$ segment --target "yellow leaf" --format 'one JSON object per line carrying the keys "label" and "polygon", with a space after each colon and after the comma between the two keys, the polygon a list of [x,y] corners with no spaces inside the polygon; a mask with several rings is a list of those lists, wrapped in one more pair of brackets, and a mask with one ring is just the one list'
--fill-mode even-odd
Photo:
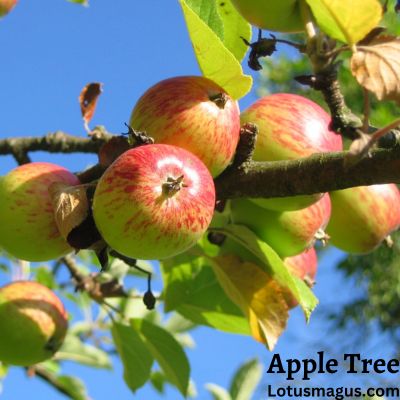
{"label": "yellow leaf", "polygon": [[400,104],[400,38],[384,35],[375,39],[367,45],[363,46],[357,46],[357,51],[352,55],[351,62],[351,71],[361,86],[374,93],[379,100],[394,100]]}
{"label": "yellow leaf", "polygon": [[239,99],[249,92],[252,86],[252,80],[251,76],[244,75],[241,65],[236,59],[234,55],[228,50],[220,39],[206,23],[186,4],[184,0],[179,0],[182,8],[191,40],[199,66],[204,76],[212,80],[218,84],[230,94],[234,99]]}
{"label": "yellow leaf", "polygon": [[235,256],[228,255],[214,258],[212,263],[214,271],[222,287],[233,302],[239,306],[248,319],[252,334],[255,339],[266,344],[271,351],[276,344],[279,337],[285,329],[288,317],[288,307],[284,299],[281,287],[277,283],[273,278],[256,265],[250,262],[246,262],[242,263],[239,258]]}
{"label": "yellow leaf", "polygon": [[324,32],[331,37],[351,45],[361,40],[378,24],[382,17],[383,12],[382,7],[378,0],[306,0],[311,9],[319,27]]}

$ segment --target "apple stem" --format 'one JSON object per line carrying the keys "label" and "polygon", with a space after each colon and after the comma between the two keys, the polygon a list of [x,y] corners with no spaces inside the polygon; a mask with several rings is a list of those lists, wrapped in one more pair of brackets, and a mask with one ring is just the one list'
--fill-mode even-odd
{"label": "apple stem", "polygon": [[186,187],[188,186],[183,183],[184,175],[182,175],[177,178],[168,177],[166,182],[162,184],[162,191],[165,196],[170,197],[171,197],[181,190],[182,187]]}
{"label": "apple stem", "polygon": [[215,94],[210,94],[209,97],[210,101],[214,102],[220,109],[224,109],[225,105],[227,102],[229,98],[225,93],[217,93]]}

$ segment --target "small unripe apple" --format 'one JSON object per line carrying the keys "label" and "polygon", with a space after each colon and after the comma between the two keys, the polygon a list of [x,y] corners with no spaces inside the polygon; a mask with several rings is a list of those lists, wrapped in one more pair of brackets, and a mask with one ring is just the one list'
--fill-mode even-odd
{"label": "small unripe apple", "polygon": [[0,361],[7,364],[26,366],[35,364],[50,358],[59,348],[63,342],[68,327],[67,314],[61,301],[50,289],[36,282],[30,281],[16,281],[0,288]]}
{"label": "small unripe apple", "polygon": [[131,114],[130,125],[135,130],[144,131],[158,143],[169,144],[184,148],[197,156],[209,169],[213,176],[220,174],[229,164],[235,152],[239,138],[240,128],[240,114],[237,102],[230,97],[222,88],[212,81],[204,77],[196,76],[180,76],[161,81],[146,91],[137,102]]}
{"label": "small unripe apple", "polygon": [[209,226],[213,215],[215,203],[215,190],[213,180],[206,166],[193,154],[179,147],[162,144],[151,144],[129,150],[121,155],[106,171],[99,181],[93,198],[93,216],[98,229],[109,246],[126,256],[137,259],[164,259],[183,252],[195,244]]}
{"label": "small unripe apple", "polygon": [[[259,130],[253,159],[257,161],[291,160],[309,156],[315,153],[342,151],[342,137],[330,129],[331,118],[328,113],[317,104],[302,96],[285,93],[277,93],[259,99],[242,112],[241,117],[242,123],[252,122],[256,124]],[[267,199],[253,199],[257,204],[266,208],[281,211],[305,208],[319,199],[321,194]]]}
{"label": "small unripe apple", "polygon": [[1,17],[9,13],[15,6],[17,2],[17,0],[0,0],[0,17]]}
{"label": "small unripe apple", "polygon": [[282,257],[287,257],[299,254],[313,245],[320,232],[327,226],[330,216],[331,206],[329,195],[325,194],[321,199],[309,207],[299,210],[293,211],[277,212],[260,207],[247,199],[236,199],[231,201],[231,205],[232,219],[234,223],[245,225],[260,237],[259,238],[268,244]]}
{"label": "small unripe apple", "polygon": [[300,0],[295,0],[232,0],[232,3],[243,17],[250,23],[262,29],[283,32],[296,32],[304,30],[304,25],[302,21],[300,10]]}
{"label": "small unripe apple", "polygon": [[331,219],[327,227],[327,232],[330,237],[330,243],[343,250],[350,253],[367,253],[375,249],[389,234],[400,226],[400,196],[398,188],[395,184],[383,184],[377,185],[355,187],[343,190],[331,192],[332,208],[332,214]]}
{"label": "small unripe apple", "polygon": [[73,250],[60,234],[56,224],[51,197],[49,191],[50,186],[54,183],[64,183],[71,186],[79,184],[78,178],[63,167],[51,163],[41,162],[33,162],[17,167],[4,176],[0,178],[0,246],[12,255],[17,258],[29,261],[47,261],[61,256]]}

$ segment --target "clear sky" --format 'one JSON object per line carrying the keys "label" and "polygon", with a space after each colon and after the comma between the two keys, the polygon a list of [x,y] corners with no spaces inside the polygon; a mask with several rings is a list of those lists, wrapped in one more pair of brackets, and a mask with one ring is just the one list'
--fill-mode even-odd
{"label": "clear sky", "polygon": [[[41,135],[58,130],[85,137],[77,96],[85,84],[96,81],[104,83],[104,92],[99,101],[96,113],[90,126],[103,125],[111,132],[118,133],[126,131],[124,123],[128,121],[131,109],[140,95],[149,87],[162,79],[174,76],[200,74],[197,65],[178,3],[173,0],[146,0],[91,1],[91,5],[87,8],[60,0],[45,0],[35,1],[21,0],[14,11],[0,22],[0,138],[11,136]],[[224,334],[204,327],[193,332],[197,347],[188,351],[192,369],[192,377],[196,383],[200,399],[212,398],[204,391],[204,383],[213,382],[226,387],[234,370],[246,359],[258,357],[265,366],[272,356],[265,348],[250,338]],[[334,264],[342,255],[339,251],[329,250],[320,264],[316,292],[322,303],[308,327],[299,310],[294,310],[287,330],[279,342],[276,351],[287,357],[309,354],[311,337],[326,337],[329,333],[318,315],[323,315],[324,307],[332,301],[332,292],[342,300],[353,290],[334,270]],[[98,400],[113,398],[124,399],[133,397],[122,380],[122,370],[119,361],[114,359],[114,371],[93,370],[70,363],[65,363],[65,372],[78,375],[86,382],[92,398]],[[25,398],[57,400],[63,398],[38,379],[28,379],[22,369],[12,368],[9,376],[4,382],[2,400]],[[33,153],[33,161],[52,161],[74,170],[80,170],[96,162],[95,156],[78,155],[70,156]],[[11,156],[0,156],[0,175],[16,166]],[[139,391],[136,399],[157,399],[157,394],[148,387]],[[266,399],[263,390],[269,378],[264,374],[256,399]],[[240,102],[241,108],[245,108],[256,96],[252,93]],[[171,388],[166,399],[180,399],[178,392]],[[8,278],[2,274],[0,278],[4,283]]]}

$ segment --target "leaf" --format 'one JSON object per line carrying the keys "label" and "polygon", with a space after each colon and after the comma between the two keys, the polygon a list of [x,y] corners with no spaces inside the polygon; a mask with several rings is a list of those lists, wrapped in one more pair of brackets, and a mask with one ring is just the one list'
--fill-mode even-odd
{"label": "leaf", "polygon": [[253,394],[262,377],[263,367],[257,359],[253,359],[243,364],[239,369],[238,369],[233,378],[230,387],[230,393],[233,400],[245,400],[253,398]]}
{"label": "leaf", "polygon": [[199,16],[202,21],[206,23],[219,38],[223,41],[224,39],[224,26],[220,15],[217,10],[216,4],[216,0],[185,0],[186,4]]}
{"label": "leaf", "polygon": [[225,1],[216,0],[219,14],[223,23],[224,33],[223,42],[225,46],[235,57],[239,62],[242,61],[249,47],[244,43],[243,38],[250,42],[252,34],[251,26],[238,12],[232,4],[230,0],[223,0]]}
{"label": "leaf", "polygon": [[361,40],[378,24],[382,17],[383,13],[382,7],[378,0],[306,0],[312,11],[318,25],[328,36],[351,45]]}
{"label": "leaf", "polygon": [[107,353],[99,348],[93,346],[82,342],[77,336],[71,335],[67,335],[63,344],[60,350],[56,353],[55,358],[59,360],[67,360],[74,361],[81,364],[97,368],[111,369],[112,367],[111,361]]}
{"label": "leaf", "polygon": [[67,392],[71,399],[76,400],[90,400],[85,386],[82,380],[74,376],[65,375],[61,375],[56,378],[58,385],[62,387]]}
{"label": "leaf", "polygon": [[256,264],[275,279],[282,288],[286,288],[290,291],[301,306],[304,312],[307,322],[318,301],[308,286],[301,280],[291,275],[283,262],[275,251],[266,243],[262,241],[250,230],[244,226],[232,224],[220,229],[215,229],[215,231],[220,232],[228,236],[247,249],[261,262]]}
{"label": "leaf", "polygon": [[285,329],[288,317],[288,307],[284,299],[281,287],[277,283],[272,277],[256,265],[249,262],[241,262],[238,257],[227,255],[213,258],[213,267],[221,285],[233,302],[239,306],[248,318],[252,334],[255,339],[267,345],[268,349],[272,350],[275,346],[278,339]]}
{"label": "leaf", "polygon": [[124,367],[124,379],[130,389],[134,392],[146,383],[150,377],[152,364],[154,360],[144,341],[137,331],[130,326],[127,326],[120,323],[114,322],[111,331],[116,347]]}
{"label": "leaf", "polygon": [[63,237],[66,239],[71,231],[85,220],[89,213],[89,204],[86,192],[87,186],[85,185],[72,186],[59,182],[54,182],[49,188],[49,193],[50,193],[53,205],[55,219],[58,229]]}
{"label": "leaf", "polygon": [[94,114],[99,96],[102,92],[102,83],[90,83],[85,86],[82,90],[79,97],[79,101],[81,109],[81,112],[84,122],[85,129],[90,132],[88,125],[92,118]]}
{"label": "leaf", "polygon": [[384,35],[375,39],[367,46],[357,46],[357,51],[352,55],[351,62],[351,71],[353,75],[364,88],[374,93],[379,100],[393,100],[400,104],[400,38],[392,36]]}
{"label": "leaf", "polygon": [[190,369],[189,363],[185,353],[182,348],[173,336],[169,332],[162,328],[143,319],[130,319],[131,325],[138,333],[145,342],[148,350],[159,364],[167,379],[176,386],[183,396],[186,396],[188,392]]}
{"label": "leaf", "polygon": [[241,311],[227,296],[218,281],[210,266],[205,264],[205,260],[201,258],[189,261],[183,256],[172,258],[161,263],[164,283],[164,302],[165,311],[175,310],[186,318],[195,323],[209,326],[226,332],[242,334],[250,334],[248,324]]}
{"label": "leaf", "polygon": [[212,383],[209,383],[205,384],[206,389],[210,392],[213,397],[213,400],[233,400],[230,395],[225,388],[222,387],[218,385]]}
{"label": "leaf", "polygon": [[183,11],[189,33],[199,66],[204,76],[214,81],[227,91],[234,99],[239,99],[250,91],[252,84],[252,80],[251,76],[244,75],[240,64],[229,50],[225,47],[223,43],[207,24],[186,4],[185,0],[179,0],[181,6]]}
{"label": "leaf", "polygon": [[70,2],[80,4],[86,6],[90,5],[89,4],[88,0],[67,0]]}
{"label": "leaf", "polygon": [[53,272],[49,270],[48,266],[40,266],[36,268],[36,273],[35,280],[45,286],[51,289],[56,289],[57,285],[54,274]]}

